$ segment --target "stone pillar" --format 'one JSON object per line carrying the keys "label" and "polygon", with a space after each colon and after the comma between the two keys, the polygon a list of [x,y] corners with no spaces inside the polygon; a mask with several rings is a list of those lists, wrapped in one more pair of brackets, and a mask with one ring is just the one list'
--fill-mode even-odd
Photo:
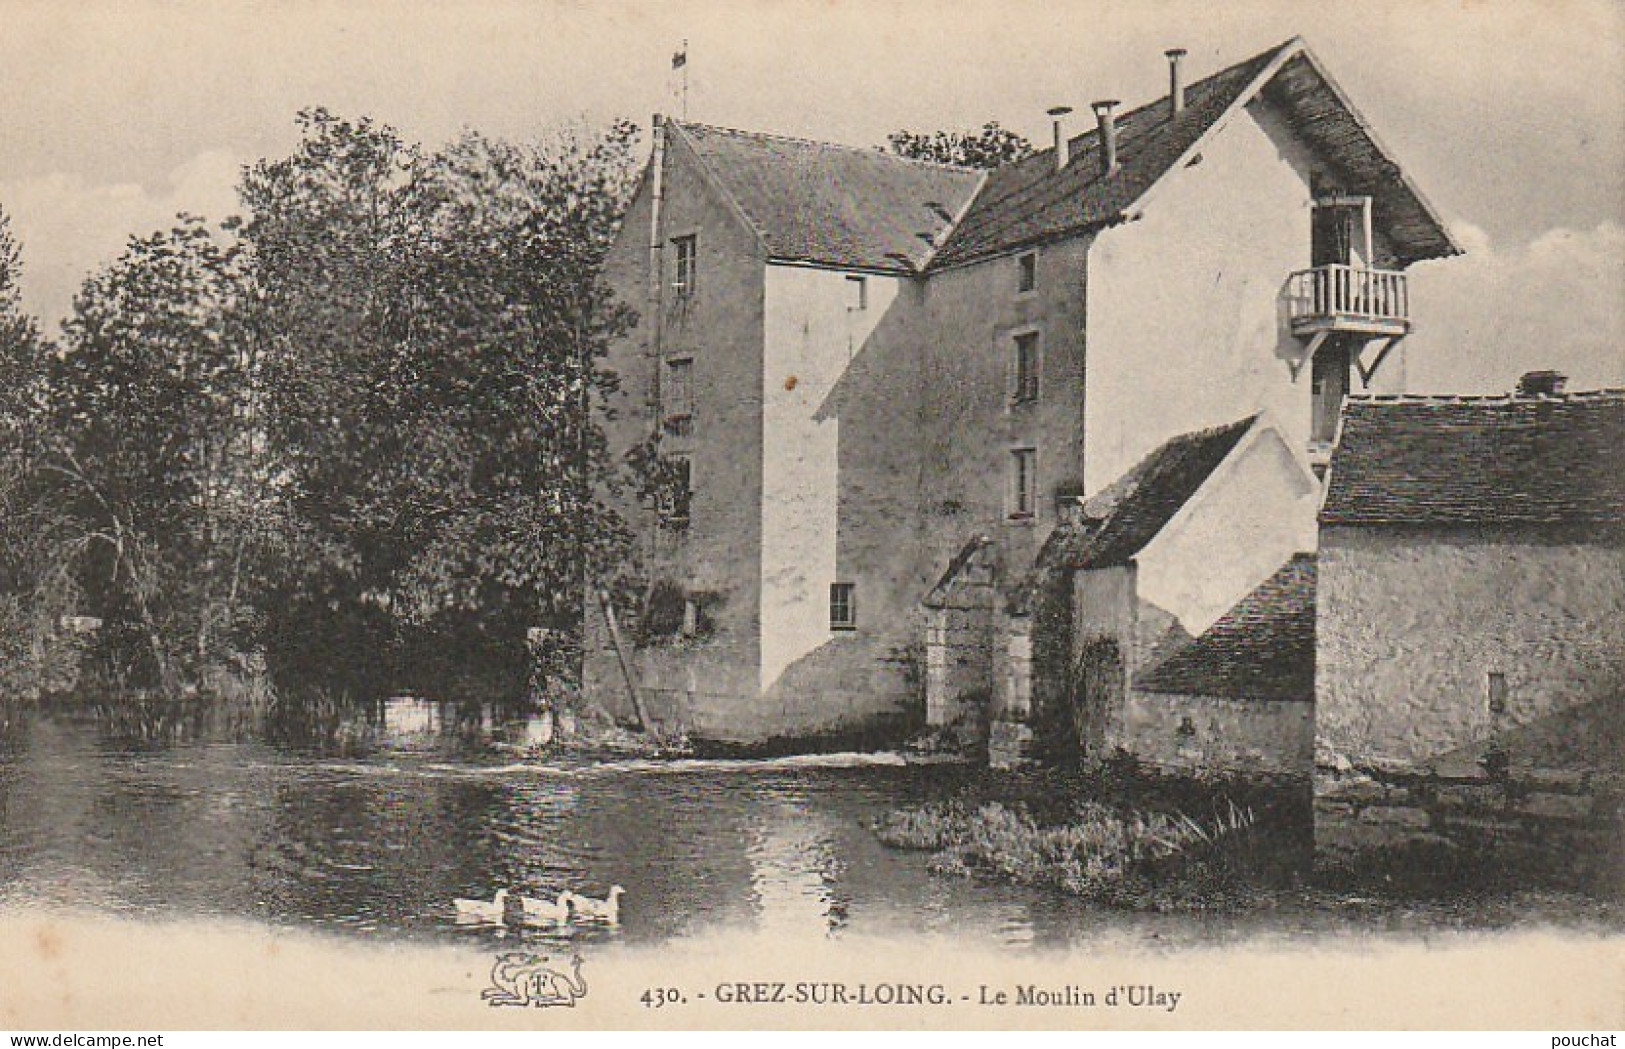
{"label": "stone pillar", "polygon": [[999,692],[996,698],[989,736],[989,764],[996,768],[1011,768],[1029,764],[1033,760],[1032,697],[1033,674],[1031,620],[1028,616],[1010,616],[1005,619],[1002,633],[1003,649]]}

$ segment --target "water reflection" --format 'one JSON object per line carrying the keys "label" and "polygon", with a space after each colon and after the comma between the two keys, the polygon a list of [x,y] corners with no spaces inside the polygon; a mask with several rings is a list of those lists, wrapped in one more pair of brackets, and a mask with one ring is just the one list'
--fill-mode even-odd
{"label": "water reflection", "polygon": [[[469,753],[441,711],[402,703],[379,722],[379,740],[404,740],[361,757],[333,758],[251,742],[178,743],[158,749],[118,746],[102,738],[94,724],[38,717],[0,750],[0,904],[54,903],[140,913],[237,916],[268,923],[341,928],[353,934],[474,941],[650,942],[714,931],[755,931],[781,942],[855,934],[886,938],[925,935],[1057,947],[1128,940],[1140,945],[1203,943],[1249,935],[1261,920],[1292,931],[1347,927],[1351,921],[1334,908],[1240,918],[1143,915],[1100,909],[1052,893],[931,875],[925,855],[885,849],[867,827],[880,812],[954,792],[973,771],[951,767],[804,767],[789,763],[631,762],[605,766],[533,763]],[[456,926],[453,898],[491,899],[497,890],[551,900],[565,889],[602,899],[613,884],[625,886],[620,926],[509,930]]]}
{"label": "water reflection", "polygon": [[757,911],[756,928],[767,933],[801,933],[821,927],[833,932],[845,925],[851,902],[838,890],[843,865],[837,852],[838,832],[826,811],[809,807],[799,791],[762,800],[752,813],[748,851],[751,890]]}
{"label": "water reflection", "polygon": [[28,728],[28,745],[0,753],[0,899],[11,902],[47,901],[124,911],[219,915],[411,937],[495,937],[498,930],[457,928],[451,901],[457,897],[490,899],[497,889],[551,900],[565,889],[602,898],[615,883],[625,886],[620,926],[510,932],[526,939],[657,940],[719,928],[753,929],[787,937],[962,925],[970,911],[996,936],[1001,914],[1025,897],[929,876],[922,857],[883,849],[865,826],[882,808],[936,794],[957,771],[911,768],[779,768],[699,762],[677,767],[633,763],[611,768],[496,764],[428,745],[449,731],[444,710],[417,701],[392,705],[377,738],[401,743],[360,758],[323,758],[251,742],[179,743],[155,750],[120,747],[102,738],[94,724],[41,717]]}

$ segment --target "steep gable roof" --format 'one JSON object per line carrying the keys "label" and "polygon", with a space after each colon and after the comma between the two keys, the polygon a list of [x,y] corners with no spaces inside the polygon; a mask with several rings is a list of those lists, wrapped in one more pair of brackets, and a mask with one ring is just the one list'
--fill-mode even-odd
{"label": "steep gable roof", "polygon": [[1295,38],[1186,87],[1186,111],[1174,118],[1164,97],[1117,117],[1119,170],[1109,176],[1101,174],[1097,128],[1069,140],[1070,163],[1057,173],[1053,148],[993,171],[972,205],[932,261],[933,268],[959,265],[1049,240],[1115,224],[1237,107],[1261,95],[1283,108],[1291,125],[1324,157],[1339,169],[1346,192],[1372,195],[1374,222],[1388,237],[1403,263],[1459,253],[1442,222],[1376,139],[1366,123],[1299,38]]}
{"label": "steep gable roof", "polygon": [[982,178],[981,172],[901,158],[886,152],[675,121],[669,124],[692,149],[716,184],[729,196],[757,232],[770,259],[905,273],[921,270],[933,249],[935,239],[969,202]]}
{"label": "steep gable roof", "polygon": [[1059,540],[1069,548],[1055,552],[1061,565],[1075,569],[1104,568],[1127,563],[1155,538],[1230,454],[1258,418],[1253,416],[1222,426],[1181,435],[1167,441],[1106,489],[1089,498],[1084,505],[1085,524],[1072,538]]}
{"label": "steep gable roof", "polygon": [[1625,446],[1625,389],[1533,397],[1353,397],[1346,403],[1339,441],[1331,461],[1327,494],[1320,516],[1322,524],[1542,524],[1587,523],[1625,525],[1625,472],[1618,457]]}
{"label": "steep gable roof", "polygon": [[1297,554],[1198,637],[1184,645],[1147,674],[1137,677],[1135,687],[1148,691],[1242,699],[1311,701],[1314,697],[1316,600],[1316,560],[1313,554]]}

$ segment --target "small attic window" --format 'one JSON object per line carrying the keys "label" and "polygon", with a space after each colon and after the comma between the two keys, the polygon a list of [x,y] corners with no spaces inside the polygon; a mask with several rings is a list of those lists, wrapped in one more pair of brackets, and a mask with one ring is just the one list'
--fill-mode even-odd
{"label": "small attic window", "polygon": [[1017,289],[1018,293],[1030,293],[1036,289],[1036,252],[1028,252],[1018,256],[1018,276]]}

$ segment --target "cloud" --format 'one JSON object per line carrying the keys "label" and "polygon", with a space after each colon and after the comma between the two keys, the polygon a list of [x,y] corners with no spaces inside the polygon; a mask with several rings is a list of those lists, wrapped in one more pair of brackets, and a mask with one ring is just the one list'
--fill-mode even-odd
{"label": "cloud", "polygon": [[1417,331],[1406,343],[1407,387],[1418,392],[1506,392],[1523,372],[1548,367],[1569,375],[1571,390],[1625,385],[1625,227],[1608,220],[1588,230],[1553,228],[1522,247],[1499,247],[1485,231],[1466,222],[1452,225],[1464,256],[1417,265],[1411,272],[1411,301]]}
{"label": "cloud", "polygon": [[149,188],[136,182],[93,183],[77,174],[60,172],[0,183],[0,205],[10,217],[13,232],[22,245],[24,269],[22,287],[25,306],[50,327],[67,315],[74,294],[90,272],[119,256],[131,235],[142,235],[170,226],[179,211],[221,219],[236,209],[235,189],[241,162],[227,150],[207,150],[171,170],[159,186]]}

